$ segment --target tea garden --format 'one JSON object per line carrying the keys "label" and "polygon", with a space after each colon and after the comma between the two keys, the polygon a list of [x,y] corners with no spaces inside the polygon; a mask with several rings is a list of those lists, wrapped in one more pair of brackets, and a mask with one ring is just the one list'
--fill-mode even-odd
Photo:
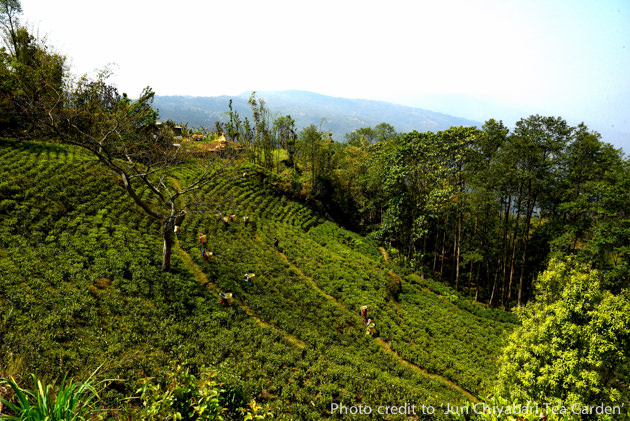
{"label": "tea garden", "polygon": [[[137,392],[147,377],[162,385],[179,365],[196,375],[211,369],[222,388],[221,401],[227,419],[243,419],[244,413],[238,411],[254,399],[279,417],[310,419],[330,417],[332,402],[378,406],[409,402],[421,405],[461,405],[489,392],[497,373],[497,359],[505,340],[516,325],[515,316],[465,300],[446,286],[387,263],[378,248],[367,239],[343,229],[284,193],[284,179],[251,164],[243,164],[227,176],[190,199],[217,203],[216,212],[190,213],[180,228],[171,274],[160,272],[160,225],[144,215],[90,155],[68,145],[0,140],[0,364],[3,377],[15,376],[17,382],[28,383],[27,373],[34,373],[46,383],[59,383],[64,376],[83,380],[97,369],[96,379],[107,380],[98,404],[114,419],[134,418],[142,406]],[[378,333],[367,336],[358,309],[367,304]],[[234,293],[230,307],[217,305],[217,291]],[[208,262],[200,254],[199,232],[207,236]],[[243,281],[243,273],[255,273],[251,287]],[[182,182],[192,176],[184,166],[180,172]],[[235,221],[223,221],[227,215],[236,215]]]}

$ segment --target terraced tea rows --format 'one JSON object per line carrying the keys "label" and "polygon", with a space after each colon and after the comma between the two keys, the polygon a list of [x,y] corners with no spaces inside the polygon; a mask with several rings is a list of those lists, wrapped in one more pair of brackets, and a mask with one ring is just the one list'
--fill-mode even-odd
{"label": "terraced tea rows", "polygon": [[[0,187],[0,266],[1,282],[0,367],[18,359],[23,369],[51,379],[66,371],[81,376],[106,361],[109,377],[127,379],[106,392],[109,399],[135,392],[139,376],[160,376],[177,361],[194,368],[209,364],[219,369],[229,385],[273,404],[278,411],[299,419],[315,419],[329,415],[331,402],[344,402],[376,406],[402,402],[422,404],[461,403],[469,397],[458,387],[482,394],[494,377],[492,370],[501,335],[512,325],[495,321],[481,310],[475,316],[461,303],[454,304],[429,291],[413,277],[402,277],[402,292],[392,291],[398,278],[373,244],[324,220],[307,207],[284,197],[269,175],[241,178],[242,169],[185,199],[192,205],[196,201],[216,204],[209,213],[189,213],[178,235],[182,252],[174,254],[173,274],[160,273],[161,244],[159,223],[146,217],[98,164],[78,150],[54,145],[0,141],[1,182]],[[361,304],[369,304],[383,343],[367,335],[357,315]],[[237,301],[229,308],[218,306],[215,288],[233,292]],[[197,233],[205,233],[213,255],[208,263],[201,257]],[[185,185],[194,172],[184,167],[172,186]],[[247,286],[242,279],[245,272],[256,273],[252,286]],[[237,215],[236,222],[225,223],[214,214]],[[279,239],[281,254],[273,250],[274,239]],[[241,217],[250,216],[250,224],[244,224]]]}
{"label": "terraced tea rows", "polygon": [[[358,309],[362,304],[369,303],[384,339],[392,344],[392,349],[409,361],[436,373],[446,374],[449,379],[476,393],[483,393],[490,384],[494,371],[494,356],[499,352],[500,340],[511,328],[511,324],[495,322],[491,310],[486,316],[482,307],[475,309],[481,316],[475,316],[438,296],[423,289],[410,278],[405,280],[399,303],[392,299],[389,284],[400,279],[383,261],[380,251],[364,239],[352,233],[340,229],[331,223],[321,221],[308,208],[260,188],[259,183],[239,180],[209,193],[223,197],[231,194],[235,199],[228,202],[227,214],[236,214],[238,222],[241,216],[248,215],[253,224],[248,227],[239,222],[227,224],[201,216],[182,235],[190,240],[185,247],[195,248],[195,232],[208,233],[216,259],[225,259],[226,247],[229,251],[230,266],[238,268],[232,276],[237,279],[241,273],[251,272],[268,265],[269,257],[253,262],[247,249],[260,250],[259,238],[269,247],[277,237],[284,253],[299,270],[315,282],[316,287],[329,296],[339,300],[347,310],[358,314]],[[225,288],[239,288],[232,283],[227,283]],[[246,245],[242,251],[236,244]],[[238,293],[248,293],[240,288]],[[225,246],[227,240],[232,246]],[[288,277],[292,286],[294,281]]]}

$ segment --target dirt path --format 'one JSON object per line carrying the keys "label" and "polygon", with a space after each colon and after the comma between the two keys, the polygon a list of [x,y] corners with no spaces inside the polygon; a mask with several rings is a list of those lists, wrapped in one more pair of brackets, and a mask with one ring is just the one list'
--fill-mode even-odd
{"label": "dirt path", "polygon": [[[468,398],[474,402],[479,400],[472,394],[452,381],[440,375],[430,373],[426,370],[401,357],[392,349],[390,345],[381,338],[375,338],[376,342],[388,353],[392,355],[403,364],[417,371],[430,378],[441,382],[447,385],[468,397]],[[284,261],[298,274],[309,282],[315,290],[342,310],[349,312],[360,322],[362,322],[362,320],[358,313],[352,312],[343,304],[334,297],[322,290],[312,278],[306,275],[292,262],[281,252],[276,250],[276,252],[280,257]],[[386,255],[383,250],[384,256],[387,262]],[[263,240],[259,237],[256,237],[261,241]]]}
{"label": "dirt path", "polygon": [[[192,272],[196,280],[203,286],[217,294],[221,291],[219,287],[210,281],[200,267],[196,264],[188,253],[179,247],[179,244],[175,244],[174,251],[182,260],[187,268]],[[297,347],[303,349],[307,346],[304,343],[296,337],[275,326],[265,322],[258,317],[251,308],[241,301],[234,299],[234,303],[238,305],[246,314],[257,322],[260,326],[272,329],[279,332],[291,343]]]}
{"label": "dirt path", "polygon": [[[307,280],[318,293],[333,303],[342,310],[347,311],[347,308],[334,297],[328,294],[320,288],[314,280],[310,277],[304,274],[299,267],[298,267],[292,262],[284,254],[279,251],[275,252],[280,256],[282,260],[286,262],[292,270],[296,272],[298,275]],[[357,316],[359,319],[361,318]]]}
{"label": "dirt path", "polygon": [[386,264],[387,262],[388,264],[388,256],[386,250],[382,247],[380,247],[378,248],[381,253],[382,254]]}
{"label": "dirt path", "polygon": [[420,372],[424,375],[430,378],[441,382],[446,384],[452,388],[465,395],[473,402],[478,402],[478,398],[471,393],[465,389],[461,387],[452,381],[442,376],[436,374],[430,373],[425,369],[420,367],[405,359],[399,356],[391,347],[388,343],[383,340],[383,339],[379,337],[375,339],[385,351],[393,355],[403,364],[410,367],[416,371]]}

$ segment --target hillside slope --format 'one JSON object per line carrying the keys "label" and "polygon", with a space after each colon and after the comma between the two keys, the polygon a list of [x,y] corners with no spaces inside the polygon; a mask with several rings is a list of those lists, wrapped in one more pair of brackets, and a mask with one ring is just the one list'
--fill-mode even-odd
{"label": "hillside slope", "polygon": [[[103,377],[121,379],[111,385],[104,397],[109,400],[134,394],[141,376],[161,377],[179,362],[196,369],[207,365],[217,369],[229,390],[254,397],[295,419],[329,417],[332,403],[343,402],[347,405],[433,405],[458,404],[488,392],[496,371],[496,359],[504,339],[514,326],[506,313],[495,312],[457,298],[437,284],[414,275],[402,276],[385,262],[376,245],[317,216],[310,208],[283,196],[282,180],[253,167],[247,168],[253,177],[224,179],[198,194],[205,201],[220,201],[223,215],[235,214],[238,220],[228,224],[214,215],[191,214],[180,231],[171,274],[161,274],[159,224],[142,214],[114,179],[92,157],[77,149],[49,144],[0,140],[0,347],[0,375],[35,373],[52,381],[67,372],[80,378],[104,363]],[[367,336],[359,315],[359,306],[368,304],[380,338]],[[201,257],[197,233],[206,233],[213,256],[207,263]],[[217,291],[232,291],[236,301],[228,308],[217,305]],[[177,180],[171,180],[174,188],[191,176],[185,167]],[[245,272],[256,273],[252,287],[242,282]],[[240,218],[250,216],[247,226]],[[279,250],[272,246],[277,237]]]}

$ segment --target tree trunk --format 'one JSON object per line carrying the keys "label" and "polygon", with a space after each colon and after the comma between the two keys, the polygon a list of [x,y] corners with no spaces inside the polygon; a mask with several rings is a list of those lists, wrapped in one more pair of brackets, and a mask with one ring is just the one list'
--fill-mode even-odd
{"label": "tree trunk", "polygon": [[440,277],[442,277],[443,273],[444,263],[445,251],[446,235],[448,220],[448,213],[445,220],[445,226],[444,226],[442,242],[441,254],[440,273]]}
{"label": "tree trunk", "polygon": [[455,288],[457,292],[459,289],[460,263],[461,238],[461,226],[462,224],[461,219],[461,215],[459,215],[459,208],[458,211],[457,231],[456,238],[456,271]]}
{"label": "tree trunk", "polygon": [[173,240],[172,236],[173,234],[174,225],[171,218],[166,218],[163,224],[162,230],[163,238],[163,245],[162,268],[162,272],[170,272],[171,268],[171,259]]}
{"label": "tree trunk", "polygon": [[[522,299],[525,267],[528,248],[529,238],[529,233],[533,211],[536,201],[537,195],[534,196],[532,201],[528,196],[528,206],[526,222],[524,236],[524,249],[522,259],[522,265],[520,274],[518,294],[518,307],[521,307],[522,303]],[[531,188],[531,180],[530,182],[530,190]]]}
{"label": "tree trunk", "polygon": [[[493,287],[493,291],[492,296],[494,298],[494,293],[500,270],[503,273],[501,287],[501,305],[505,304],[504,303],[504,296],[503,292],[505,288],[506,269],[507,263],[507,258],[508,250],[507,252],[508,240],[509,216],[511,208],[511,203],[512,197],[508,189],[506,192],[508,197],[507,204],[505,211],[505,216],[504,220],[503,229],[502,252],[497,261],[497,266],[494,279],[495,284]],[[490,302],[490,306],[492,305],[492,297]]]}
{"label": "tree trunk", "polygon": [[522,183],[519,189],[519,198],[517,202],[517,211],[514,230],[512,240],[512,253],[510,263],[510,270],[508,287],[507,292],[507,297],[504,306],[505,310],[508,310],[510,303],[512,292],[512,287],[514,275],[515,267],[516,254],[517,244],[518,244],[517,240],[519,229],[519,224],[521,212],[522,196]]}
{"label": "tree trunk", "polygon": [[510,268],[508,285],[507,290],[507,296],[504,304],[505,310],[508,310],[512,294],[512,287],[514,275],[516,255],[518,227],[520,214],[520,209],[517,213],[515,224],[516,224],[513,235],[512,240],[512,251],[510,263]]}
{"label": "tree trunk", "polygon": [[438,216],[436,224],[435,233],[434,247],[433,248],[434,252],[433,269],[432,267],[433,272],[435,272],[437,267],[438,249],[439,245],[438,240],[439,242],[439,218]]}
{"label": "tree trunk", "polygon": [[[471,260],[470,266],[468,280],[467,291],[470,292],[470,288],[471,288],[474,264],[473,260],[472,262]],[[476,240],[477,230],[478,217],[475,217],[475,222],[473,235],[473,239]],[[478,293],[478,285],[476,285],[477,292],[476,296]],[[476,302],[476,297],[475,300]]]}
{"label": "tree trunk", "polygon": [[425,234],[423,241],[423,245],[421,267],[421,276],[424,280],[424,262],[426,254],[427,244],[427,240],[428,232],[426,236]]}
{"label": "tree trunk", "polygon": [[[494,279],[493,283],[492,290],[488,304],[489,307],[492,307],[494,303],[495,292],[496,290],[498,277],[499,271],[497,271],[499,270],[495,271]],[[497,265],[497,267],[499,263],[498,261]],[[489,266],[488,269],[489,271]]]}
{"label": "tree trunk", "polygon": [[475,285],[475,296],[474,301],[477,302],[478,302],[479,292],[480,288],[479,283],[481,268],[481,263],[477,265],[477,269],[474,283]]}
{"label": "tree trunk", "polygon": [[522,302],[522,297],[524,280],[525,264],[526,259],[527,255],[528,245],[528,236],[526,236],[524,247],[524,250],[522,260],[522,265],[520,275],[518,293],[518,301],[517,306],[521,308]]}

